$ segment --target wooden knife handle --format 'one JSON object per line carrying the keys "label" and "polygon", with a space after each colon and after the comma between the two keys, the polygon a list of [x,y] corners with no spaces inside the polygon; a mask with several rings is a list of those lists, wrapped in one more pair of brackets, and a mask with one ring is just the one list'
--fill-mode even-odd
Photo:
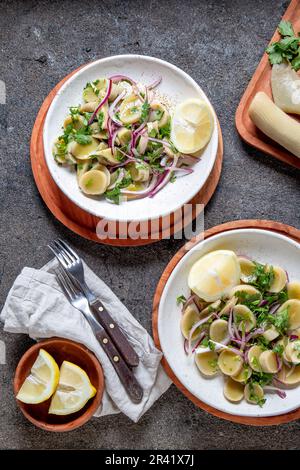
{"label": "wooden knife handle", "polygon": [[137,403],[141,403],[143,396],[143,390],[141,386],[135,377],[131,369],[127,365],[112,341],[106,333],[102,328],[95,331],[95,335],[109,359],[117,373],[126,391],[132,402]]}
{"label": "wooden knife handle", "polygon": [[90,307],[101,325],[103,326],[119,351],[125,361],[130,367],[134,367],[138,366],[139,362],[139,357],[117,324],[112,318],[103,305],[99,300],[95,300],[94,302],[90,303]]}

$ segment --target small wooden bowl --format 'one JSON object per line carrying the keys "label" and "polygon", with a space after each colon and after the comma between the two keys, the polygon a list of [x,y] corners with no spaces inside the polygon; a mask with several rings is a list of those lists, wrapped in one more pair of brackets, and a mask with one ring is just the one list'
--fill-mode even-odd
{"label": "small wooden bowl", "polygon": [[94,354],[87,349],[84,345],[62,338],[52,338],[40,342],[31,347],[22,357],[16,369],[14,380],[14,392],[16,396],[27,376],[28,376],[41,348],[45,349],[56,361],[59,368],[64,360],[70,361],[79,366],[87,373],[93,386],[96,388],[97,392],[95,396],[87,402],[84,408],[76,413],[64,416],[59,416],[48,414],[51,398],[44,403],[33,405],[26,404],[16,400],[22,412],[27,419],[39,428],[49,431],[56,432],[66,432],[79,427],[86,423],[93,415],[101,403],[104,387],[104,378],[102,368]]}

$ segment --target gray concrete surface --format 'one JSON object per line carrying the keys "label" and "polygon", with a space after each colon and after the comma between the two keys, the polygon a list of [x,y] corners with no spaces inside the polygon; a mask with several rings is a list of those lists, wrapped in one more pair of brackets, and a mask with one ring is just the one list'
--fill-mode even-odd
{"label": "gray concrete surface", "polygon": [[[215,107],[222,127],[225,149],[223,173],[217,191],[205,211],[205,224],[207,228],[226,221],[247,218],[275,219],[300,228],[299,211],[299,172],[244,145],[237,134],[234,123],[235,110],[268,42],[289,2],[281,0],[171,1],[162,0],[136,1],[43,1],[0,1],[0,77],[7,85],[7,105],[1,105],[0,122],[1,173],[0,186],[0,228],[1,238],[0,281],[0,300],[2,304],[15,277],[25,265],[39,267],[49,260],[50,256],[45,246],[53,238],[60,236],[71,242],[95,271],[109,284],[146,328],[151,332],[151,309],[154,290],[164,267],[181,245],[181,241],[168,240],[143,248],[123,249],[101,246],[82,239],[69,231],[53,218],[43,203],[33,181],[29,157],[29,141],[35,117],[44,98],[58,81],[79,65],[101,57],[125,53],[136,53],[156,56],[176,64],[192,76],[205,90]],[[49,434],[35,428],[25,420],[15,404],[12,393],[12,378],[17,361],[32,343],[26,336],[0,333],[7,346],[7,365],[0,367],[0,449],[31,449],[165,448],[198,449],[291,449],[299,447],[299,423],[295,422],[277,427],[247,427],[220,420],[198,409],[173,386],[136,425],[122,415],[92,420],[82,428],[66,435]]]}

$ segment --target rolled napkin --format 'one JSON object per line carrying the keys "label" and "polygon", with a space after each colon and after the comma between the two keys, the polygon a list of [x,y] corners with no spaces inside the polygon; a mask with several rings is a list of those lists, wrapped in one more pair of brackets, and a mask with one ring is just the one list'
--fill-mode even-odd
{"label": "rolled napkin", "polygon": [[101,407],[95,413],[96,417],[122,412],[136,423],[139,419],[168,388],[171,382],[165,373],[160,363],[162,355],[147,332],[135,319],[124,305],[106,284],[84,263],[85,280],[93,292],[98,296],[113,318],[119,325],[139,356],[141,362],[134,370],[136,378],[143,387],[144,395],[141,403],[135,404],[131,402],[112,365],[95,337],[89,324],[82,314],[70,304],[62,292],[56,280],[54,270],[57,265],[57,260],[52,260],[39,270],[25,267],[15,281],[9,293],[0,316],[1,321],[4,322],[4,330],[13,333],[24,333],[36,340],[53,337],[61,337],[76,341],[83,344],[95,353],[103,368],[105,379],[105,390]]}

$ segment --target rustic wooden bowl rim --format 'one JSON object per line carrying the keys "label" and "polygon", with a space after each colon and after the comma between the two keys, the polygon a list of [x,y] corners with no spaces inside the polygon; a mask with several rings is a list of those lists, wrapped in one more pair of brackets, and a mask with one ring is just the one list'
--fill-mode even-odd
{"label": "rustic wooden bowl rim", "polygon": [[38,342],[32,346],[24,353],[19,362],[16,369],[13,383],[14,395],[16,396],[18,392],[18,377],[27,360],[33,355],[37,353],[42,348],[47,350],[47,346],[55,344],[55,346],[70,344],[74,348],[76,348],[89,357],[99,379],[99,383],[100,385],[95,396],[91,401],[89,406],[82,415],[78,416],[73,420],[70,414],[70,422],[59,424],[53,424],[40,421],[36,419],[28,412],[23,403],[18,400],[16,400],[19,407],[26,418],[32,423],[43,430],[55,432],[65,432],[73,430],[81,426],[91,419],[96,410],[98,409],[101,403],[104,389],[104,377],[102,368],[96,356],[84,345],[68,339],[54,337],[47,339]]}
{"label": "rustic wooden bowl rim", "polygon": [[[300,418],[300,408],[285,414],[267,417],[256,417],[240,416],[226,413],[211,406],[205,403],[190,393],[184,385],[179,380],[164,357],[162,359],[162,366],[172,381],[180,391],[198,407],[218,417],[237,423],[256,426],[275,425],[289,422]],[[204,232],[204,239],[223,232],[239,229],[253,228],[257,229],[273,231],[289,237],[294,240],[300,243],[300,230],[288,225],[278,222],[267,220],[249,219],[229,222],[213,227]],[[154,297],[153,303],[152,322],[153,336],[156,347],[161,350],[161,348],[158,331],[158,313],[160,300],[166,283],[175,267],[188,251],[203,240],[203,233],[192,239],[187,243],[175,254],[166,267],[158,283]]]}

